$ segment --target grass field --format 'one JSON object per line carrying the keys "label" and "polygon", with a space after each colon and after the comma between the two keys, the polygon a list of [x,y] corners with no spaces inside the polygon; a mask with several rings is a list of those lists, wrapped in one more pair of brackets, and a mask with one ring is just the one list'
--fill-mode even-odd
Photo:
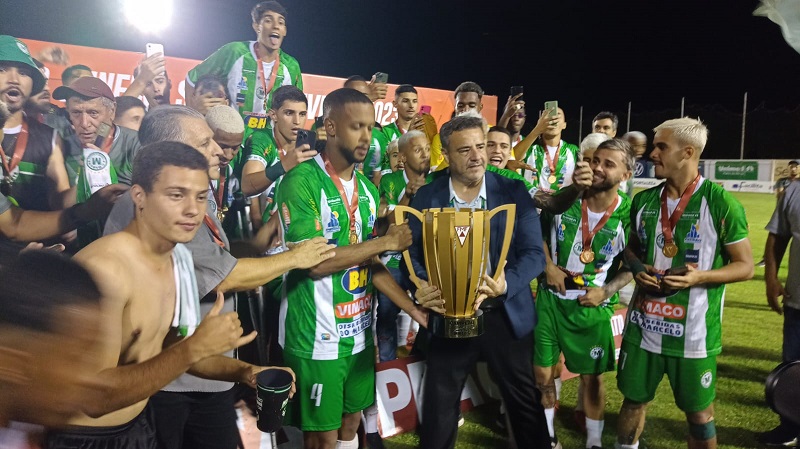
{"label": "grass field", "polygon": [[[765,269],[756,267],[753,280],[731,285],[727,289],[723,322],[723,353],[718,359],[718,376],[716,410],[716,423],[720,448],[758,448],[754,434],[773,428],[779,420],[767,407],[764,400],[764,382],[768,374],[780,361],[782,317],[770,310],[766,303],[763,277]],[[664,379],[648,412],[647,421],[640,445],[641,449],[664,449],[685,447],[686,424],[684,416],[675,405],[668,382]],[[497,408],[489,404],[465,415],[466,423],[459,431],[458,448],[507,448],[505,433],[495,426]],[[764,228],[772,213],[775,203],[774,197],[763,194],[736,193],[735,197],[741,201],[746,210],[751,232],[750,237],[756,262],[761,259],[767,234]],[[579,433],[572,417],[576,401],[577,378],[564,383],[561,395],[561,407],[556,416],[556,428],[564,449],[585,448],[585,436]],[[618,412],[623,399],[616,387],[615,373],[607,373],[604,378],[607,386],[607,400],[605,428],[603,439],[604,447],[613,448]],[[395,449],[416,448],[419,442],[415,433],[409,433],[386,440],[386,447]],[[780,272],[781,280],[786,277],[786,260]]]}

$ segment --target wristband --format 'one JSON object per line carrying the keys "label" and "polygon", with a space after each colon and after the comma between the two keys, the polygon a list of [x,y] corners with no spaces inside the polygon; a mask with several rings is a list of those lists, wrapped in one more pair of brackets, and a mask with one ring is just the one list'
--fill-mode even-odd
{"label": "wristband", "polygon": [[268,167],[264,171],[266,176],[269,180],[274,181],[278,178],[286,173],[285,168],[281,165],[283,164],[279,162]]}

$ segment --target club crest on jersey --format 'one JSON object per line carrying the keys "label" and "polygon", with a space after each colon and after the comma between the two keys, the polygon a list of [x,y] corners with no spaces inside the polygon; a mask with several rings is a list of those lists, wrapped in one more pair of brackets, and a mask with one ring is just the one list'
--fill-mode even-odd
{"label": "club crest on jersey", "polygon": [[470,230],[470,226],[455,226],[456,235],[458,236],[461,246],[463,246]]}
{"label": "club crest on jersey", "polygon": [[332,210],[330,217],[330,219],[326,225],[325,232],[328,233],[335,233],[341,231],[340,224],[338,218],[338,212]]}
{"label": "club crest on jersey", "polygon": [[345,271],[345,272],[342,276],[342,281],[341,281],[343,289],[350,294],[357,295],[364,293],[371,276],[370,270],[365,267],[354,267]]}
{"label": "club crest on jersey", "polygon": [[692,223],[690,230],[686,235],[684,242],[688,244],[698,244],[702,242],[702,238],[697,229],[697,223]]}
{"label": "club crest on jersey", "polygon": [[576,242],[573,246],[572,250],[575,255],[580,255],[583,250],[583,247],[582,242]]}
{"label": "club crest on jersey", "polygon": [[108,157],[105,153],[95,152],[90,153],[86,160],[86,167],[93,171],[98,171],[102,170],[106,168],[108,164]]}
{"label": "club crest on jersey", "polygon": [[543,176],[546,177],[550,175],[550,170],[549,166],[545,165],[546,166],[543,166],[541,171]]}
{"label": "club crest on jersey", "polygon": [[605,255],[612,256],[614,252],[614,247],[613,242],[612,240],[608,240],[606,244],[601,248],[600,252]]}
{"label": "club crest on jersey", "polygon": [[566,225],[562,223],[561,225],[557,227],[557,234],[556,236],[558,241],[564,241],[565,239],[564,230],[565,232]]}
{"label": "club crest on jersey", "polygon": [[711,385],[713,378],[713,376],[710,370],[706,370],[701,377],[700,382],[702,387],[708,389]]}
{"label": "club crest on jersey", "polygon": [[590,353],[590,357],[595,360],[597,360],[603,357],[604,353],[604,349],[599,346],[595,346],[591,348]]}
{"label": "club crest on jersey", "polygon": [[656,241],[656,243],[659,248],[664,248],[665,238],[662,232],[657,236]]}

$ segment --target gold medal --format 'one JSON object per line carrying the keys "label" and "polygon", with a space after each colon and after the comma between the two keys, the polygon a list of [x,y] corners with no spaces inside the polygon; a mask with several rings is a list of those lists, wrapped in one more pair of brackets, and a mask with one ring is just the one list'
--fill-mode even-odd
{"label": "gold medal", "polygon": [[220,207],[222,208],[218,208],[217,213],[218,214],[216,214],[219,221],[222,222],[228,209],[227,207]]}
{"label": "gold medal", "polygon": [[355,230],[351,230],[350,235],[349,241],[350,245],[355,245],[359,243],[359,240],[357,232]]}
{"label": "gold medal", "polygon": [[678,248],[676,244],[673,242],[665,242],[665,243],[662,249],[662,253],[667,257],[672,258],[676,256],[678,252]]}
{"label": "gold medal", "polygon": [[580,261],[584,264],[588,264],[594,261],[595,257],[595,253],[590,249],[586,249],[581,252],[579,257]]}
{"label": "gold medal", "polygon": [[551,174],[548,178],[548,183],[552,185],[556,183],[557,179],[557,178],[555,175]]}

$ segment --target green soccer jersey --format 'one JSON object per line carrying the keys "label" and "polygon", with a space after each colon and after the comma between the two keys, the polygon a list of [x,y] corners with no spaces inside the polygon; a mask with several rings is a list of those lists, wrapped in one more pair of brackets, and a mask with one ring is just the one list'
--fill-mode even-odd
{"label": "green soccer jersey", "polygon": [[[660,221],[662,185],[641,192],[634,197],[631,212],[632,235],[639,241],[640,253],[636,255],[645,263],[661,271],[691,263],[699,270],[719,269],[729,261],[723,247],[742,241],[748,237],[748,225],[742,205],[719,185],[701,178],[673,232],[674,242],[679,249],[674,259],[663,255],[664,238]],[[725,284],[705,284],[678,291],[667,297],[654,296],[640,291],[637,295],[643,295],[640,305],[629,310],[624,337],[626,341],[650,352],[685,358],[703,358],[721,353],[721,323]],[[679,202],[675,200],[668,200],[668,210],[671,214]]]}
{"label": "green soccer jersey", "polygon": [[[381,177],[379,192],[381,198],[385,198],[388,206],[389,211],[393,211],[405,195],[405,190],[408,180],[404,170],[400,171],[392,172]],[[383,262],[388,268],[399,268],[402,257],[402,253],[391,253],[388,259]]]}
{"label": "green soccer jersey", "polygon": [[[307,270],[293,270],[284,274],[280,288],[281,298],[279,340],[284,350],[298,357],[319,360],[331,360],[373,349],[373,339],[371,327],[373,292],[369,262],[319,278],[310,277]],[[285,175],[277,194],[277,203],[284,230],[284,243],[301,241],[322,236],[340,246],[349,245],[350,234],[349,201],[345,204],[336,186],[326,172],[322,157],[318,155],[314,159],[302,163]],[[378,190],[363,174],[356,172],[352,180],[358,189],[358,210],[355,215],[355,229],[361,243],[372,236],[377,214]]]}
{"label": "green soccer jersey", "polygon": [[522,161],[527,164],[533,167],[537,170],[538,176],[529,170],[524,170],[523,175],[535,188],[550,192],[555,192],[562,188],[572,184],[572,177],[576,164],[580,159],[580,151],[578,147],[562,140],[558,149],[558,160],[556,161],[555,170],[556,182],[551,184],[549,180],[551,173],[548,163],[548,159],[545,155],[545,148],[540,144],[533,145],[526,153]]}
{"label": "green soccer jersey", "polygon": [[383,126],[382,132],[386,136],[387,142],[391,142],[400,138],[403,133],[395,122],[390,123],[390,124]]}
{"label": "green soccer jersey", "polygon": [[[242,116],[247,128],[264,130],[267,126],[266,112],[270,109],[274,92],[283,85],[293,85],[303,91],[303,82],[299,64],[295,58],[280,50],[277,69],[273,86],[270,91],[265,94],[262,81],[258,75],[258,59],[255,52],[256,41],[232,42],[223,46],[197,66],[188,72],[186,80],[193,87],[200,77],[207,75],[214,75],[227,80],[227,89],[235,106]],[[267,86],[273,69],[273,63],[262,63],[264,76],[267,80]]]}
{"label": "green soccer jersey", "polygon": [[[280,162],[279,150],[274,136],[274,132],[270,127],[264,132],[252,132],[251,137],[246,138],[245,150],[247,153],[246,160],[258,162],[263,165],[264,169]],[[263,192],[266,197],[267,201],[262,218],[265,223],[275,211],[275,197],[278,185],[284,176],[280,176]]]}
{"label": "green soccer jersey", "polygon": [[389,142],[381,129],[376,126],[372,131],[372,138],[370,146],[362,167],[362,171],[371,181],[375,172],[379,171],[383,174],[388,167],[387,149]]}
{"label": "green soccer jersey", "polygon": [[[627,244],[630,227],[630,214],[631,200],[626,196],[620,193],[615,209],[605,224],[592,239],[591,248],[595,255],[595,260],[587,265],[580,261],[580,255],[583,250],[582,213],[581,201],[575,201],[568,210],[558,216],[546,212],[542,214],[543,237],[548,244],[552,260],[560,267],[564,268],[579,286],[601,287],[616,276],[622,257],[622,252]],[[603,212],[596,213],[589,210],[588,215],[589,230],[593,229],[603,216]],[[567,295],[553,294],[564,299],[577,299],[578,294],[568,291]],[[615,293],[606,304],[617,304],[619,295]]]}

